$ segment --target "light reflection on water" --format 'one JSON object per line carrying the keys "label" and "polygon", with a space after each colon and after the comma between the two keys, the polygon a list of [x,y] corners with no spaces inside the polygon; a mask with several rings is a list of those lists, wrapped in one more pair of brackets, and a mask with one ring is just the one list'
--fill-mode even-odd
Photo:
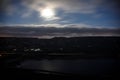
{"label": "light reflection on water", "polygon": [[113,67],[115,64],[115,60],[111,59],[88,59],[72,60],[49,60],[46,59],[42,60],[27,60],[23,62],[19,65],[19,67],[27,69],[33,69],[44,70],[53,71],[60,72],[69,73],[73,73],[88,74],[95,74],[104,73],[108,72],[113,69]]}

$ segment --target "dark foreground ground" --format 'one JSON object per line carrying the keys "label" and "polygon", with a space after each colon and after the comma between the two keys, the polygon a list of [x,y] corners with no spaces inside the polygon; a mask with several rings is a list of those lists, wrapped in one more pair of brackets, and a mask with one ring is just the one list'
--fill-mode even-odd
{"label": "dark foreground ground", "polygon": [[[5,80],[9,78],[9,79],[14,80],[19,80],[23,79],[32,80],[61,80],[65,79],[76,80],[84,80],[88,79],[97,80],[119,80],[120,69],[120,58],[106,57],[107,56],[99,57],[94,56],[90,57],[83,57],[75,55],[73,56],[61,55],[57,56],[55,55],[45,56],[40,58],[40,56],[29,57],[25,56],[26,57],[22,56],[21,57],[17,55],[18,56],[6,57],[0,59],[0,68],[1,80]],[[64,73],[64,70],[60,72],[55,70],[57,69],[55,68],[63,68],[65,67],[65,72],[67,69],[71,72],[73,71],[74,73]],[[83,69],[81,68],[85,67],[85,69],[80,71],[83,71],[79,74],[77,73],[75,73],[74,68],[78,69],[78,72],[80,68]],[[79,64],[75,62],[77,60],[84,60],[88,62],[83,62]],[[44,63],[43,70],[41,67],[39,70],[39,66],[43,65]],[[97,74],[92,74],[96,69]],[[85,70],[86,72],[86,73],[89,72],[89,74],[85,74],[81,74],[82,73],[84,73]],[[91,60],[95,62],[91,64],[90,62]],[[114,61],[111,63],[110,64],[109,59],[110,60]],[[76,66],[72,68],[70,67],[74,65]],[[67,59],[69,62],[70,63],[66,63]],[[43,61],[42,63],[37,62],[39,61]],[[62,61],[57,63],[57,61],[60,61],[61,59]],[[109,62],[103,61],[105,60],[109,60],[108,61]],[[45,62],[42,60],[48,61],[49,62]],[[83,67],[81,67],[77,67],[80,66],[83,65]],[[101,67],[103,71],[100,70]],[[105,59],[102,61],[101,60],[101,59]],[[64,65],[64,67],[62,66],[60,65]],[[53,68],[52,70],[49,68]],[[67,65],[69,66],[66,67],[66,65]],[[91,71],[91,75],[90,72],[90,70]],[[92,67],[93,65],[93,69]],[[98,60],[100,61],[97,61]],[[30,62],[31,61],[33,62]],[[20,67],[17,67],[18,66]]]}
{"label": "dark foreground ground", "polygon": [[34,71],[36,70],[31,70],[27,69],[29,70],[25,69],[4,69],[6,70],[1,70],[0,74],[1,72],[1,80],[7,80],[8,79],[15,80],[13,79],[18,80],[26,80],[24,79],[29,80],[61,80],[65,79],[76,80],[84,80],[88,79],[97,80],[119,80],[118,72],[117,75],[116,73],[112,75],[104,76],[98,75],[100,76],[96,75],[92,76],[94,75],[79,75],[75,74],[77,75],[67,74],[54,72],[44,71],[40,70],[40,73],[35,73]]}

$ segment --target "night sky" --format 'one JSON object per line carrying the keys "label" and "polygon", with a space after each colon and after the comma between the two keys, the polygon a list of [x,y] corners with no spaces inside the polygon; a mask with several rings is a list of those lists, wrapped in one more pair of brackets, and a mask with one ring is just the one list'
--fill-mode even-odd
{"label": "night sky", "polygon": [[60,37],[65,37],[92,36],[120,36],[120,12],[119,8],[120,8],[119,4],[120,4],[119,0],[0,0],[0,36],[3,37],[37,37],[41,38]]}

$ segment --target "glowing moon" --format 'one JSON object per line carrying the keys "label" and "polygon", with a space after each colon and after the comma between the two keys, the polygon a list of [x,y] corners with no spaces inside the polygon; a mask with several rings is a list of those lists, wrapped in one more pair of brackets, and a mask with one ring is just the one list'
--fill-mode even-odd
{"label": "glowing moon", "polygon": [[41,16],[46,19],[50,19],[54,17],[55,15],[55,13],[53,9],[50,8],[46,8],[41,11]]}

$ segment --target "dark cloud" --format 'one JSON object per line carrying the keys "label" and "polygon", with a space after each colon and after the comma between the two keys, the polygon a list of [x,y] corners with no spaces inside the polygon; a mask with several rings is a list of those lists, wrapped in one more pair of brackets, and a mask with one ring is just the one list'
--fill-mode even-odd
{"label": "dark cloud", "polygon": [[48,36],[45,38],[50,37],[73,37],[77,36],[75,37],[80,36],[120,36],[120,29],[113,29],[111,28],[112,29],[106,28],[100,28],[102,29],[98,28],[72,28],[64,27],[66,28],[61,28],[49,27],[51,28],[43,27],[38,27],[40,28],[36,27],[28,27],[30,28],[26,27],[0,27],[0,36],[4,37],[8,36],[21,37],[39,37]]}
{"label": "dark cloud", "polygon": [[14,0],[0,0],[0,11],[6,13],[12,12],[11,9],[15,8],[13,7],[14,3],[13,5],[12,2]]}

